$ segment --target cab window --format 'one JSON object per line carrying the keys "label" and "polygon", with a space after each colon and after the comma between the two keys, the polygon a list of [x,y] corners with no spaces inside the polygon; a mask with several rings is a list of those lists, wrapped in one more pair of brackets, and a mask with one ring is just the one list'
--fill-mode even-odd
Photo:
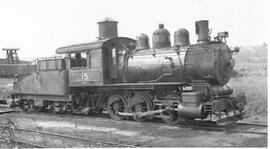
{"label": "cab window", "polygon": [[87,67],[87,54],[89,53],[85,52],[80,52],[82,53],[72,53],[70,56],[71,67]]}

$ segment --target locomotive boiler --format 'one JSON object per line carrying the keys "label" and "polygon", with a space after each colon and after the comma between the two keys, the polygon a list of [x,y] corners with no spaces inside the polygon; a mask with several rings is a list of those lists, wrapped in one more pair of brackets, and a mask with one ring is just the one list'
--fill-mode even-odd
{"label": "locomotive boiler", "polygon": [[[159,43],[159,41],[154,41],[164,37],[154,37],[157,36],[162,36],[158,33],[163,32],[168,39],[169,35],[167,31],[165,33],[162,28],[155,31],[153,36],[153,46],[158,49],[142,49],[138,48],[131,54],[132,58],[129,59],[126,65],[126,72],[127,82],[158,82],[177,82],[175,81],[184,82],[189,82],[192,80],[204,80],[209,83],[215,85],[217,84],[224,85],[228,82],[231,76],[234,65],[234,61],[232,57],[232,52],[228,46],[225,43],[213,42],[211,44],[207,44],[208,40],[200,41],[200,44],[193,45],[189,45],[189,43],[181,43],[176,41],[175,46],[171,48],[169,40],[167,44],[154,45]],[[185,30],[180,30],[176,32],[174,38],[188,38],[188,32]],[[149,42],[137,40],[137,44],[141,44],[138,42]],[[144,40],[148,40],[148,38],[144,38]],[[142,36],[137,38],[143,38]]]}
{"label": "locomotive boiler", "polygon": [[84,43],[61,47],[56,49],[56,53],[64,55],[64,58],[55,58],[37,59],[36,65],[36,70],[30,75],[21,77],[17,76],[14,86],[14,97],[21,98],[21,107],[26,110],[37,110],[60,112],[71,112],[75,114],[88,114],[100,112],[107,113],[114,119],[119,120],[129,118],[136,120],[142,120],[156,118],[161,118],[166,122],[172,124],[188,120],[207,119],[216,116],[217,120],[221,121],[228,117],[236,119],[237,116],[242,115],[245,103],[245,98],[237,98],[232,96],[233,89],[227,84],[231,77],[234,65],[233,53],[238,52],[238,48],[232,49],[225,43],[229,32],[220,32],[212,41],[209,35],[208,20],[202,20],[195,23],[196,32],[198,39],[196,44],[190,44],[189,37],[189,33],[186,29],[182,28],[178,30],[174,33],[174,44],[171,45],[169,30],[165,29],[163,24],[160,24],[158,29],[153,32],[152,39],[152,49],[149,44],[149,37],[143,33],[137,36],[135,40],[127,37],[118,37],[117,28],[117,22],[109,18],[99,22],[99,40],[88,43]]}

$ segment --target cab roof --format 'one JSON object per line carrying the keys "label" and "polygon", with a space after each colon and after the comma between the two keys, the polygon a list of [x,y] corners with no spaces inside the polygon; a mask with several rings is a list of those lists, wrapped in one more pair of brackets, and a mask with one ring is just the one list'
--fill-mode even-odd
{"label": "cab roof", "polygon": [[67,46],[60,47],[56,49],[56,53],[59,54],[65,54],[82,52],[91,50],[104,49],[106,48],[104,47],[117,47],[132,48],[135,44],[135,40],[127,37],[116,37],[114,38],[109,38],[95,41],[86,43],[74,44]]}

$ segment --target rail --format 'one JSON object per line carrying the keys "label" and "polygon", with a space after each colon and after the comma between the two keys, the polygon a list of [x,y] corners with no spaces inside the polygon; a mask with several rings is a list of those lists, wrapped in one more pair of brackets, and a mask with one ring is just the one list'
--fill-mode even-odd
{"label": "rail", "polygon": [[239,122],[236,124],[243,125],[256,126],[263,126],[267,127],[269,125],[267,123],[263,122],[255,123],[243,122]]}
{"label": "rail", "polygon": [[47,148],[44,146],[35,144],[27,142],[21,140],[11,139],[11,140],[1,137],[0,138],[1,142],[3,143],[10,144],[10,146],[9,144],[10,148],[15,148],[17,147],[13,145],[18,144],[16,145],[20,144],[25,145],[28,147],[30,146],[36,148]]}
{"label": "rail", "polygon": [[32,130],[24,129],[16,128],[18,129],[14,129],[20,131],[31,132],[35,133],[42,134],[50,135],[60,137],[72,139],[84,141],[87,141],[99,143],[111,145],[115,145],[119,147],[128,147],[133,148],[136,146],[132,145],[131,145],[119,143],[109,141],[105,141],[96,139],[82,138],[84,137],[72,136],[63,134],[55,133],[46,131],[42,131]]}
{"label": "rail", "polygon": [[[184,128],[189,128],[193,130],[196,130],[201,131],[199,130],[213,131],[231,133],[237,133],[254,134],[258,135],[267,136],[268,132],[267,131],[268,126],[267,123],[252,123],[242,122],[232,123],[228,125],[221,126],[212,121],[187,121],[182,123],[175,125],[175,127]],[[107,141],[103,139],[85,138],[86,137],[76,136],[71,136],[67,134],[57,133],[45,131],[33,130],[9,127],[12,131],[13,128],[15,132],[30,132],[30,134],[39,134],[47,136],[53,136],[61,138],[66,138],[70,140],[73,140],[82,141],[88,144],[95,145],[99,145],[106,144],[110,146],[110,147],[114,146],[115,147],[138,147],[137,145],[125,144],[121,143],[118,141],[113,140],[113,142]],[[168,124],[164,124],[161,120],[157,121],[153,122],[154,121],[143,122],[143,126],[144,125],[148,125],[152,127],[163,126]],[[100,120],[105,123],[108,119],[107,123],[112,122],[112,120],[108,118],[95,118],[95,121],[98,121],[98,119],[102,119]],[[134,123],[138,124],[142,122],[123,120],[124,125],[128,123],[126,122]],[[31,146],[36,145],[41,147],[44,146],[35,142],[31,142]],[[0,125],[0,128],[4,128],[7,126],[5,125]],[[65,116],[69,117],[69,115],[65,115]],[[119,120],[115,122],[119,123]],[[64,115],[59,115],[62,117]],[[84,117],[82,116],[77,116],[80,117]],[[46,115],[48,114],[43,113]],[[51,143],[50,146],[52,145]]]}
{"label": "rail", "polygon": [[1,128],[2,126],[2,135],[6,133],[7,135],[8,133],[8,137],[0,137],[0,140],[3,140],[9,142],[14,142],[28,145],[39,148],[45,148],[48,146],[41,145],[37,143],[32,143],[27,141],[27,142],[20,139],[15,139],[15,132],[19,132],[17,131],[24,132],[28,132],[37,134],[53,136],[61,138],[60,140],[64,139],[62,138],[73,139],[79,141],[89,142],[93,142],[97,144],[102,144],[111,146],[120,147],[134,148],[137,146],[133,145],[125,144],[117,142],[106,141],[102,140],[89,138],[85,138],[77,136],[74,136],[57,133],[45,131],[33,130],[18,128],[15,127],[14,122],[13,124],[12,122],[5,125],[0,125]]}
{"label": "rail", "polygon": [[[195,129],[212,130],[217,131],[221,131],[233,133],[242,133],[255,134],[262,135],[266,135],[269,133],[266,131],[257,131],[256,128],[257,127],[259,126],[261,128],[262,125],[254,126],[249,129],[246,128],[246,127],[242,130],[238,127],[237,126],[243,125],[241,124],[237,124],[236,122],[236,127],[234,128],[227,127],[229,128],[222,126],[202,126],[186,124],[181,124],[181,126],[187,127]],[[263,127],[267,128],[267,126],[263,126]]]}

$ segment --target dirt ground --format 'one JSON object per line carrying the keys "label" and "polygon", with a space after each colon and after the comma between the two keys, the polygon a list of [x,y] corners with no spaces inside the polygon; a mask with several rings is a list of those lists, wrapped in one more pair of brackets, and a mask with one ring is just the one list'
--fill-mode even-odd
{"label": "dirt ground", "polygon": [[[189,128],[178,126],[171,126],[160,123],[155,124],[151,123],[140,123],[132,121],[115,121],[109,118],[77,116],[69,115],[67,116],[61,115],[43,114],[45,113],[37,114],[12,113],[0,115],[0,121],[3,122],[7,119],[10,119],[15,122],[16,126],[20,128],[25,128],[48,131],[58,133],[63,133],[77,136],[100,139],[102,140],[122,142],[126,144],[135,145],[139,147],[267,147],[267,136],[254,134],[238,133],[228,133],[215,131],[195,130]],[[75,147],[83,147],[81,146],[72,146]]]}

